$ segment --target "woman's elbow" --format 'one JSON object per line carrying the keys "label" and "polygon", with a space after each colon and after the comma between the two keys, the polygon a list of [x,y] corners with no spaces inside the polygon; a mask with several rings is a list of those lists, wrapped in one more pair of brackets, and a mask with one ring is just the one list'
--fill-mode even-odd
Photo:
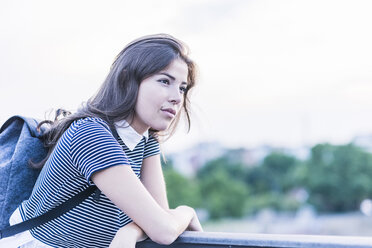
{"label": "woman's elbow", "polygon": [[175,224],[169,224],[169,225],[162,227],[164,228],[159,228],[154,232],[148,235],[151,240],[159,244],[164,245],[169,245],[173,243],[178,237],[180,234]]}
{"label": "woman's elbow", "polygon": [[169,245],[171,244],[176,240],[177,236],[172,236],[160,235],[160,236],[151,238],[151,240],[158,244],[163,245]]}

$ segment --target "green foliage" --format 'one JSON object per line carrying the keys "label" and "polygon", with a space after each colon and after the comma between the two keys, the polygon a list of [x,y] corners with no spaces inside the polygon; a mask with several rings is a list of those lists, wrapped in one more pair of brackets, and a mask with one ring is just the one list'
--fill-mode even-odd
{"label": "green foliage", "polygon": [[215,171],[220,170],[224,171],[232,178],[239,180],[244,180],[247,171],[243,164],[241,163],[231,162],[227,156],[223,156],[208,162],[197,172],[197,176],[199,180],[203,180],[209,177],[211,172]]}
{"label": "green foliage", "polygon": [[217,169],[212,171],[205,179],[200,182],[201,194],[203,198],[203,204],[209,211],[210,217],[214,219],[223,217],[228,216],[235,217],[239,217],[243,216],[244,212],[244,207],[246,200],[248,196],[248,190],[246,185],[242,181],[236,180],[229,175],[224,169],[217,168]]}
{"label": "green foliage", "polygon": [[297,180],[294,178],[298,161],[292,156],[277,152],[273,152],[265,157],[262,164],[258,166],[251,168],[246,175],[246,183],[251,185],[252,189],[255,194],[261,194],[269,192],[285,193],[287,191],[292,188],[297,184]]}
{"label": "green foliage", "polygon": [[270,208],[281,211],[294,211],[300,206],[300,202],[291,195],[291,190],[296,189],[300,184],[298,176],[302,174],[300,172],[301,164],[295,157],[279,152],[273,152],[266,156],[261,164],[257,166],[249,168],[246,174],[245,182],[250,187],[252,194],[247,203],[247,212],[254,213],[263,208]]}
{"label": "green foliage", "polygon": [[[366,198],[372,198],[372,155],[353,145],[336,146],[328,144],[320,144],[313,147],[309,159],[301,161],[290,155],[278,152],[274,152],[266,156],[260,165],[254,166],[245,166],[238,156],[227,155],[206,163],[197,173],[196,178],[191,179],[183,176],[173,170],[171,160],[163,167],[167,185],[168,196],[171,208],[180,205],[188,205],[207,209],[212,219],[224,217],[240,217],[248,213],[254,213],[264,208],[270,208],[280,211],[294,211],[304,203],[310,203],[319,211],[353,211],[357,210],[361,201]],[[308,202],[295,194],[305,189],[309,196]]]}
{"label": "green foliage", "polygon": [[209,162],[197,172],[197,176],[200,182],[200,189],[203,200],[203,206],[209,210],[210,217],[215,219],[227,216],[234,217],[239,217],[243,216],[247,197],[249,192],[248,187],[243,180],[245,176],[246,170],[241,163],[232,162],[226,157],[222,157],[217,159],[216,159]]}
{"label": "green foliage", "polygon": [[311,156],[306,165],[306,171],[307,177],[303,180],[310,194],[309,202],[315,206],[319,211],[345,211],[356,210],[363,199],[368,197],[372,197],[372,155],[353,145],[334,146],[329,144],[320,144],[313,147],[311,151]]}
{"label": "green foliage", "polygon": [[180,174],[173,169],[169,168],[164,171],[164,175],[166,183],[167,193],[170,208],[174,208],[181,205],[187,205],[195,208],[200,207],[201,203],[201,199],[198,185],[195,180],[189,179]]}
{"label": "green foliage", "polygon": [[258,194],[250,197],[247,202],[246,207],[246,212],[250,214],[253,214],[265,208],[270,208],[279,211],[294,211],[298,209],[301,203],[289,195],[287,194],[281,194],[273,192],[268,192],[266,193]]}
{"label": "green foliage", "polygon": [[297,164],[297,160],[292,156],[287,155],[282,153],[275,152],[266,156],[261,167],[264,172],[271,183],[271,190],[274,191],[283,193],[287,191],[294,186],[293,173]]}

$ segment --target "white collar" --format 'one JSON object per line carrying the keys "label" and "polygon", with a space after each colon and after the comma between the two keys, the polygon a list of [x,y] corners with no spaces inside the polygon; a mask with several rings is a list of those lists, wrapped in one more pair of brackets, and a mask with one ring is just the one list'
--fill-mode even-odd
{"label": "white collar", "polygon": [[147,131],[142,135],[136,132],[129,124],[126,120],[122,120],[114,123],[116,129],[120,137],[127,147],[132,151],[142,139],[144,136],[146,139],[146,143],[149,137],[148,131]]}

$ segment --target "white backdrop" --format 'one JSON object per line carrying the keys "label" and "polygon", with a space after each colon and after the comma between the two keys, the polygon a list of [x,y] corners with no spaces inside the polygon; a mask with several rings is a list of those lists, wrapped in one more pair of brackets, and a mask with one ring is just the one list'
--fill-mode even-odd
{"label": "white backdrop", "polygon": [[2,0],[0,6],[0,122],[12,115],[19,114],[43,118],[48,110],[61,107],[72,110],[76,108],[96,91],[106,75],[114,57],[128,42],[142,35],[162,32],[169,33],[186,42],[191,50],[191,57],[198,63],[200,70],[199,86],[193,91],[194,115],[192,131],[188,136],[181,129],[165,146],[166,151],[176,151],[201,141],[217,141],[230,146],[256,146],[262,144],[297,146],[327,141],[335,143],[349,142],[354,136],[372,133],[372,2],[355,0],[328,0],[314,1],[236,0],[128,1],[68,0],[62,1],[40,0]]}

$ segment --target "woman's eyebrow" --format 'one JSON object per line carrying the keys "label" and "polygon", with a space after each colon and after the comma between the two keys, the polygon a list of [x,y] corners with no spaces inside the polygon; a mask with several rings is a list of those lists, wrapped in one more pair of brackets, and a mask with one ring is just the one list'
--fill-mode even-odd
{"label": "woman's eyebrow", "polygon": [[161,72],[158,74],[165,75],[173,80],[175,80],[175,77],[174,77],[169,74],[164,72]]}

